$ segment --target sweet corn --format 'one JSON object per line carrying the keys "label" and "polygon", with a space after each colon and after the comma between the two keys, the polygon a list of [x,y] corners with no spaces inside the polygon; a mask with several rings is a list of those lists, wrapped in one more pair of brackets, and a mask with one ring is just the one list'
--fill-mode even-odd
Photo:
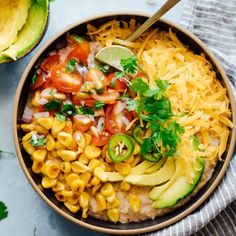
{"label": "sweet corn", "polygon": [[86,146],[86,141],[83,133],[79,131],[75,131],[73,135],[74,139],[75,140],[76,140],[78,146],[84,149]]}
{"label": "sweet corn", "polygon": [[62,162],[61,161],[60,166],[61,171],[67,174],[71,172],[71,166],[70,162]]}
{"label": "sweet corn", "polygon": [[130,206],[132,210],[136,213],[140,210],[140,200],[137,195],[132,194],[131,196],[130,194],[129,200]]}
{"label": "sweet corn", "polygon": [[53,121],[53,123],[51,131],[53,136],[55,136],[64,129],[66,125],[66,121],[61,121],[56,118],[54,118]]}
{"label": "sweet corn", "polygon": [[53,150],[51,153],[51,155],[55,158],[59,157],[58,156],[57,150]]}
{"label": "sweet corn", "polygon": [[46,136],[47,134],[48,136],[49,131],[42,126],[37,124],[35,127],[35,129],[37,132],[38,133]]}
{"label": "sweet corn", "polygon": [[75,213],[79,211],[80,207],[79,205],[74,205],[68,202],[64,202],[64,205],[68,208],[70,212]]}
{"label": "sweet corn", "polygon": [[64,147],[62,143],[57,140],[55,143],[55,148],[58,149],[64,149]]}
{"label": "sweet corn", "polygon": [[125,163],[132,163],[134,160],[134,155],[131,155],[127,160],[126,158]]}
{"label": "sweet corn", "polygon": [[66,95],[63,93],[61,93],[57,92],[53,94],[53,97],[58,100],[65,100],[66,99]]}
{"label": "sweet corn", "polygon": [[115,190],[112,194],[112,195],[106,197],[107,202],[111,203],[115,200],[116,196]]}
{"label": "sweet corn", "polygon": [[108,151],[109,150],[106,150],[105,155],[105,159],[107,163],[113,163],[111,159],[110,158]]}
{"label": "sweet corn", "polygon": [[59,174],[57,178],[59,182],[60,181],[64,183],[65,182],[65,178],[64,174],[60,173]]}
{"label": "sweet corn", "polygon": [[76,195],[71,196],[73,197],[68,197],[67,199],[68,203],[73,204],[71,205],[75,205],[78,204],[79,200],[79,197]]}
{"label": "sweet corn", "polygon": [[136,155],[140,153],[140,148],[139,144],[136,143],[135,146],[133,153],[133,155]]}
{"label": "sweet corn", "polygon": [[109,172],[113,170],[112,169],[110,165],[108,163],[104,162],[101,164],[101,166],[104,170],[105,171]]}
{"label": "sweet corn", "polygon": [[123,181],[120,183],[120,189],[123,191],[129,191],[131,187],[132,186],[128,183]]}
{"label": "sweet corn", "polygon": [[51,189],[55,192],[60,192],[64,190],[65,190],[65,185],[62,183],[58,181],[57,180],[57,184]]}
{"label": "sweet corn", "polygon": [[58,201],[64,202],[68,199],[66,197],[61,194],[61,192],[57,192],[55,195],[55,196]]}
{"label": "sweet corn", "polygon": [[85,188],[85,184],[83,180],[79,179],[74,180],[71,184],[71,189],[73,192],[74,193],[80,193],[78,192],[82,193],[83,192]]}
{"label": "sweet corn", "polygon": [[66,177],[66,186],[67,184],[70,188],[72,183],[74,180],[80,179],[79,175],[74,173],[72,173],[67,176]]}
{"label": "sweet corn", "polygon": [[110,184],[112,183],[105,183],[101,189],[101,194],[106,197],[110,196],[114,193],[114,189],[112,185]]}
{"label": "sweet corn", "polygon": [[72,170],[76,173],[83,173],[87,171],[89,171],[89,167],[78,161],[74,161],[76,162],[72,162],[71,165]]}
{"label": "sweet corn", "polygon": [[84,207],[86,208],[83,208],[82,213],[82,218],[87,218],[88,214],[88,207]]}
{"label": "sweet corn", "polygon": [[63,196],[67,197],[71,197],[75,194],[70,190],[62,190],[61,193]]}
{"label": "sweet corn", "polygon": [[36,107],[40,106],[40,103],[39,105],[38,101],[40,98],[40,92],[41,91],[37,90],[34,95],[33,99],[31,100],[31,104]]}
{"label": "sweet corn", "polygon": [[43,176],[42,183],[43,188],[51,188],[56,185],[57,181],[57,179],[52,179],[46,176],[44,178]]}
{"label": "sweet corn", "polygon": [[107,202],[107,209],[116,208],[118,207],[120,202],[118,198],[115,198],[113,202],[109,203],[111,202]]}
{"label": "sweet corn", "polygon": [[83,180],[86,186],[87,186],[87,185],[91,178],[92,174],[88,172],[84,172],[86,173],[82,173],[79,175],[81,180]]}
{"label": "sweet corn", "polygon": [[75,98],[79,100],[89,99],[90,97],[90,95],[88,93],[78,92],[75,94]]}
{"label": "sweet corn", "polygon": [[46,145],[48,151],[53,151],[55,148],[55,141],[52,135],[50,134],[48,134],[46,138],[46,142],[47,140]]}
{"label": "sweet corn", "polygon": [[53,179],[58,177],[57,176],[59,175],[60,171],[60,163],[58,161],[54,160],[47,160],[44,164],[42,168],[42,172],[45,176],[49,176],[48,177]]}
{"label": "sweet corn", "polygon": [[94,185],[99,185],[100,183],[100,179],[98,179],[98,178],[94,176],[90,182],[92,186],[93,185],[96,186]]}
{"label": "sweet corn", "polygon": [[45,163],[43,162],[37,161],[33,161],[32,167],[32,171],[37,174],[41,172],[43,164]]}
{"label": "sweet corn", "polygon": [[83,83],[80,90],[84,92],[88,92],[92,90],[90,89],[93,89],[95,86],[96,85],[92,82],[88,81],[84,83]]}
{"label": "sweet corn", "polygon": [[82,192],[79,197],[79,203],[82,208],[84,208],[88,207],[89,202],[89,198],[90,198],[88,193],[86,192]]}
{"label": "sweet corn", "polygon": [[72,121],[68,118],[67,117],[66,124],[66,125],[64,129],[63,130],[64,132],[72,134],[73,132],[73,128]]}
{"label": "sweet corn", "polygon": [[86,133],[84,133],[85,142],[86,146],[90,145],[92,138],[90,134]]}
{"label": "sweet corn", "polygon": [[89,159],[97,158],[99,157],[101,153],[101,149],[97,147],[93,146],[86,146],[84,153]]}
{"label": "sweet corn", "polygon": [[132,166],[130,167],[134,167],[135,166],[140,162],[141,158],[140,156],[136,156],[133,162],[129,164]]}
{"label": "sweet corn", "polygon": [[33,159],[34,160],[39,162],[43,162],[45,160],[47,153],[47,151],[45,150],[37,150],[35,151],[34,151],[32,155]]}
{"label": "sweet corn", "polygon": [[52,128],[53,120],[53,118],[51,117],[42,117],[37,119],[37,123],[46,129],[49,130]]}
{"label": "sweet corn", "polygon": [[94,176],[95,176],[101,180],[101,181],[106,182],[107,180],[107,176],[103,168],[99,167],[96,167],[94,171]]}
{"label": "sweet corn", "polygon": [[57,138],[60,143],[64,146],[68,148],[71,147],[75,148],[76,146],[76,144],[71,134],[64,132],[60,132],[59,134],[58,132]]}
{"label": "sweet corn", "polygon": [[32,124],[23,124],[21,125],[21,129],[26,132],[29,132],[34,130],[35,129],[35,125],[31,123]]}
{"label": "sweet corn", "polygon": [[126,176],[126,175],[130,174],[131,170],[131,168],[130,164],[126,163],[115,163],[114,166],[115,170],[119,172],[121,174]]}
{"label": "sweet corn", "polygon": [[92,159],[89,163],[88,168],[89,166],[90,171],[93,172],[95,168],[99,166],[101,163],[100,161],[96,159]]}
{"label": "sweet corn", "polygon": [[101,187],[103,185],[101,183],[92,187],[91,194],[94,196]]}
{"label": "sweet corn", "polygon": [[83,152],[79,157],[79,161],[84,164],[87,165],[89,162],[89,160],[87,156],[86,155],[85,156]]}
{"label": "sweet corn", "polygon": [[95,198],[97,203],[97,207],[99,211],[102,211],[106,209],[107,207],[106,199],[105,198],[101,193],[97,193]]}
{"label": "sweet corn", "polygon": [[28,154],[31,155],[32,155],[35,150],[36,150],[34,146],[31,146],[33,145],[29,142],[23,142],[23,147]]}
{"label": "sweet corn", "polygon": [[22,137],[22,141],[25,142],[29,141],[31,139],[32,135],[38,133],[36,131],[32,131],[28,133]]}
{"label": "sweet corn", "polygon": [[59,157],[60,157],[65,161],[74,161],[77,157],[77,153],[73,151],[67,150],[58,150],[57,152]]}
{"label": "sweet corn", "polygon": [[119,212],[117,208],[111,208],[113,209],[108,209],[107,211],[107,215],[110,220],[115,223],[118,222],[119,218]]}

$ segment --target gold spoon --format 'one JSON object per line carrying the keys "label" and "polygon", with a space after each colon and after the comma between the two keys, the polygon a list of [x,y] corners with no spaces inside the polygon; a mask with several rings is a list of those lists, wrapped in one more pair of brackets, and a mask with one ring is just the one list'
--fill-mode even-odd
{"label": "gold spoon", "polygon": [[132,34],[125,40],[131,42],[138,38],[141,34],[149,28],[162,16],[177,4],[177,3],[182,0],[168,0],[156,13],[145,22]]}

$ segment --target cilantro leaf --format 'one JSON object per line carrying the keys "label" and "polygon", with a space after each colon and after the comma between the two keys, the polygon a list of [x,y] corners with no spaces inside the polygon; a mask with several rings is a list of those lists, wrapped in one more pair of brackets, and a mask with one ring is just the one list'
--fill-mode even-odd
{"label": "cilantro leaf", "polygon": [[34,73],[33,78],[32,76],[31,81],[31,82],[33,86],[36,82],[38,78],[36,73]]}
{"label": "cilantro leaf", "polygon": [[94,106],[95,110],[99,110],[106,104],[102,101],[96,101],[94,104]]}
{"label": "cilantro leaf", "polygon": [[127,101],[126,104],[126,109],[129,111],[134,111],[138,112],[139,111],[140,101],[138,100],[129,100],[131,101]]}
{"label": "cilantro leaf", "polygon": [[72,36],[74,40],[78,43],[82,43],[84,41],[84,37],[74,34],[70,35]]}
{"label": "cilantro leaf", "polygon": [[65,115],[58,113],[56,113],[56,119],[59,121],[66,121],[67,117]]}
{"label": "cilantro leaf", "polygon": [[200,141],[199,140],[195,135],[192,135],[191,137],[193,146],[195,151],[199,150]]}
{"label": "cilantro leaf", "polygon": [[166,90],[169,85],[167,81],[163,80],[155,80],[156,85],[157,86],[146,91],[144,95],[148,97],[153,97],[153,96],[157,99],[159,99],[163,97],[164,96],[166,96]]}
{"label": "cilantro leaf", "polygon": [[85,106],[83,106],[79,108],[80,112],[85,115],[85,114],[94,115],[94,111],[89,107]]}
{"label": "cilantro leaf", "polygon": [[120,72],[116,72],[115,75],[116,78],[121,78],[125,76],[125,73],[121,71]]}
{"label": "cilantro leaf", "polygon": [[64,104],[64,105],[60,111],[60,114],[67,116],[69,115],[70,116],[74,116],[79,113],[78,112],[78,111],[76,107],[72,104]]}
{"label": "cilantro leaf", "polygon": [[76,67],[76,61],[77,63],[76,59],[73,58],[67,62],[66,67],[67,70],[72,73],[75,71]]}
{"label": "cilantro leaf", "polygon": [[137,93],[143,94],[149,89],[149,85],[146,83],[140,78],[135,78],[134,80],[133,78],[131,85],[128,87],[132,90]]}
{"label": "cilantro leaf", "polygon": [[50,101],[44,105],[44,107],[46,111],[50,111],[59,109],[62,103],[61,102],[61,101],[54,99]]}
{"label": "cilantro leaf", "polygon": [[4,219],[8,216],[8,211],[6,206],[1,200],[0,203],[0,221]]}
{"label": "cilantro leaf", "polygon": [[45,145],[46,143],[46,139],[44,138],[36,138],[38,139],[33,140],[35,139],[31,139],[30,144],[31,142],[31,145],[36,147]]}
{"label": "cilantro leaf", "polygon": [[132,74],[137,72],[138,68],[137,58],[134,56],[132,56],[126,59],[121,59],[120,64],[122,67],[125,73],[129,74],[130,73]]}

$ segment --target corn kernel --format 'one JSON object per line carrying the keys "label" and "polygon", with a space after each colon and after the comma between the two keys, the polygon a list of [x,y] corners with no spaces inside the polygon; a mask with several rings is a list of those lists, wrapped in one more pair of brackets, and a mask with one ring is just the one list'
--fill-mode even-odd
{"label": "corn kernel", "polygon": [[100,161],[96,159],[92,159],[89,163],[88,168],[89,166],[90,171],[93,172],[95,168],[99,166],[101,163]]}
{"label": "corn kernel", "polygon": [[86,146],[85,150],[84,152],[86,156],[90,159],[97,158],[99,157],[101,153],[101,149],[97,147],[93,146]]}
{"label": "corn kernel", "polygon": [[35,125],[33,124],[23,124],[22,123],[21,128],[23,131],[28,132],[33,131],[35,129]]}
{"label": "corn kernel", "polygon": [[64,147],[60,141],[59,143],[58,139],[55,143],[55,148],[58,149],[64,149]]}
{"label": "corn kernel", "polygon": [[36,131],[32,131],[28,133],[22,137],[22,141],[25,142],[29,141],[31,139],[32,135],[38,133]]}
{"label": "corn kernel", "polygon": [[83,152],[79,157],[79,161],[84,164],[87,165],[89,162],[89,160],[87,156],[86,155],[85,156]]}
{"label": "corn kernel", "polygon": [[61,162],[60,167],[60,168],[62,172],[66,173],[66,174],[71,172],[71,166],[70,162]]}
{"label": "corn kernel", "polygon": [[96,167],[94,171],[94,176],[95,176],[101,180],[101,181],[106,182],[107,180],[107,176],[103,168],[99,167]]}
{"label": "corn kernel", "polygon": [[57,93],[53,93],[53,97],[58,100],[65,100],[66,99],[66,95],[63,93],[55,92]]}
{"label": "corn kernel", "polygon": [[82,213],[82,218],[87,218],[88,216],[88,207],[84,207],[86,208],[83,208]]}
{"label": "corn kernel", "polygon": [[62,190],[61,193],[63,196],[68,197],[72,197],[74,193],[70,190]]}
{"label": "corn kernel", "polygon": [[130,164],[126,163],[115,163],[114,166],[116,171],[117,171],[121,174],[126,176],[126,175],[130,174],[131,170],[131,168]]}
{"label": "corn kernel", "polygon": [[133,155],[136,155],[140,153],[140,148],[139,144],[135,143],[135,147],[133,153]]}
{"label": "corn kernel", "polygon": [[86,192],[82,192],[79,197],[79,203],[82,208],[84,208],[88,207],[89,202],[89,198],[90,198],[88,193]]}
{"label": "corn kernel", "polygon": [[55,177],[56,179],[60,172],[60,163],[58,161],[54,160],[47,160],[44,164],[42,169],[42,173],[50,178],[54,179]]}
{"label": "corn kernel", "polygon": [[133,162],[129,164],[132,166],[130,167],[134,167],[135,166],[140,162],[141,158],[140,156],[136,156]]}
{"label": "corn kernel", "polygon": [[90,145],[92,138],[90,134],[86,133],[84,133],[85,142],[86,146]]}
{"label": "corn kernel", "polygon": [[46,145],[48,151],[53,151],[55,148],[55,141],[52,135],[50,134],[48,134],[46,138],[46,142],[47,140]]}
{"label": "corn kernel", "polygon": [[68,118],[67,117],[65,128],[63,130],[64,132],[72,134],[73,132],[73,126],[72,121]]}
{"label": "corn kernel", "polygon": [[71,188],[74,193],[80,193],[78,192],[82,193],[83,192],[85,188],[85,184],[83,180],[79,179],[74,180],[71,184]]}
{"label": "corn kernel", "polygon": [[53,137],[54,136],[55,136],[64,129],[66,125],[66,121],[61,121],[56,118],[54,118],[53,121],[52,129],[51,129]]}
{"label": "corn kernel", "polygon": [[59,173],[58,178],[57,176],[58,181],[60,181],[64,183],[65,181],[65,177],[63,173]]}
{"label": "corn kernel", "polygon": [[125,163],[132,163],[134,160],[134,155],[131,155],[127,160],[126,158]]}
{"label": "corn kernel", "polygon": [[32,155],[33,159],[34,160],[39,162],[43,162],[45,160],[47,153],[47,151],[45,150],[37,150],[35,151],[34,151]]}
{"label": "corn kernel", "polygon": [[101,183],[92,187],[91,194],[94,196],[101,187],[103,185]]}
{"label": "corn kernel", "polygon": [[101,194],[106,197],[111,196],[114,192],[113,185],[112,187],[111,183],[105,183],[101,189]]}
{"label": "corn kernel", "polygon": [[106,150],[105,155],[105,159],[107,163],[113,163],[113,162],[110,158],[108,151],[109,150]]}
{"label": "corn kernel", "polygon": [[72,186],[71,185],[74,180],[80,179],[79,175],[74,173],[72,173],[66,176],[66,183],[68,186]]}
{"label": "corn kernel", "polygon": [[33,161],[32,167],[32,171],[37,174],[41,172],[44,162],[37,161]]}
{"label": "corn kernel", "polygon": [[93,185],[96,186],[94,185],[99,185],[100,183],[100,179],[98,179],[98,178],[94,176],[90,182],[92,186]]}
{"label": "corn kernel", "polygon": [[37,132],[38,133],[46,136],[47,134],[48,136],[49,131],[42,126],[37,124],[35,128],[35,129]]}
{"label": "corn kernel", "polygon": [[76,162],[72,162],[71,165],[72,170],[76,173],[83,173],[87,171],[89,171],[89,170],[88,166],[87,166],[82,163],[78,161],[74,161]]}
{"label": "corn kernel", "polygon": [[140,200],[136,195],[132,194],[131,196],[130,194],[129,200],[130,206],[132,210],[136,213],[140,210]]}
{"label": "corn kernel", "polygon": [[84,149],[86,146],[86,141],[83,133],[79,131],[75,131],[73,135],[74,139],[75,140],[76,140],[78,146]]}
{"label": "corn kernel", "polygon": [[99,211],[102,211],[106,209],[107,207],[107,205],[105,197],[100,193],[97,193],[95,198],[97,203],[97,207]]}
{"label": "corn kernel", "polygon": [[51,117],[42,117],[37,119],[37,123],[44,128],[48,130],[50,130],[52,127],[53,122],[53,118]]}
{"label": "corn kernel", "polygon": [[55,192],[60,192],[64,190],[65,190],[65,185],[62,183],[58,181],[57,180],[57,184],[51,189]]}
{"label": "corn kernel", "polygon": [[58,154],[56,150],[53,150],[51,153],[51,155],[55,158],[59,157],[58,156]]}
{"label": "corn kernel", "polygon": [[113,209],[108,209],[107,211],[107,215],[110,220],[115,223],[118,222],[119,218],[119,212],[117,208],[111,208]]}
{"label": "corn kernel", "polygon": [[77,157],[77,153],[73,151],[67,150],[58,150],[57,152],[59,156],[60,157],[65,161],[74,161]]}
{"label": "corn kernel", "polygon": [[115,200],[116,196],[116,194],[114,190],[112,194],[112,195],[106,197],[107,202],[111,203]]}
{"label": "corn kernel", "polygon": [[36,150],[34,146],[31,146],[33,145],[29,142],[23,142],[23,147],[28,154],[31,155],[32,155],[35,150]]}
{"label": "corn kernel", "polygon": [[110,202],[112,203],[108,202],[107,203],[107,209],[116,208],[118,207],[120,202],[118,198],[115,198],[114,201]]}
{"label": "corn kernel", "polygon": [[64,204],[68,209],[70,211],[73,213],[75,213],[79,211],[80,207],[79,205],[74,205],[68,202],[64,202]]}
{"label": "corn kernel", "polygon": [[64,146],[68,148],[69,147],[76,147],[76,144],[71,134],[64,132],[60,132],[59,134],[58,132],[57,138],[60,143]]}
{"label": "corn kernel", "polygon": [[120,183],[120,189],[123,191],[129,191],[131,187],[132,186],[128,183],[123,181]]}
{"label": "corn kernel", "polygon": [[71,205],[75,205],[78,204],[79,200],[79,197],[76,195],[71,196],[73,197],[68,197],[67,199],[68,203],[73,204]]}
{"label": "corn kernel", "polygon": [[104,171],[108,172],[112,171],[111,165],[107,164],[109,163],[103,162],[101,165],[101,166],[104,170]]}
{"label": "corn kernel", "polygon": [[51,188],[56,185],[57,181],[57,179],[52,179],[46,176],[44,178],[43,176],[42,183],[43,188]]}
{"label": "corn kernel", "polygon": [[86,186],[87,186],[87,185],[91,178],[92,174],[88,172],[84,172],[86,173],[82,173],[79,175],[81,180],[83,180]]}
{"label": "corn kernel", "polygon": [[55,196],[58,201],[64,202],[68,199],[66,197],[61,194],[61,192],[57,192],[55,195]]}
{"label": "corn kernel", "polygon": [[36,107],[40,106],[40,104],[38,102],[40,98],[40,92],[41,91],[37,90],[34,95],[33,99],[31,100],[31,104]]}

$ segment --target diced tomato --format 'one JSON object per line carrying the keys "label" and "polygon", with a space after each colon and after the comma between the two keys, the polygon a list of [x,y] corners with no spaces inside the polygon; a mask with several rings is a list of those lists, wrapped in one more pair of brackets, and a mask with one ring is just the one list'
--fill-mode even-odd
{"label": "diced tomato", "polygon": [[72,72],[74,73],[68,72],[66,71],[65,64],[60,64],[58,65],[53,67],[51,72],[51,76],[53,87],[54,87],[63,92],[69,93],[76,92],[80,89],[82,82],[82,78],[80,74],[76,71]]}
{"label": "diced tomato", "polygon": [[53,85],[51,78],[52,77],[48,77],[45,82],[44,84],[44,88],[52,87]]}
{"label": "diced tomato", "polygon": [[73,59],[73,58],[77,60],[78,64],[81,60],[85,65],[87,65],[87,61],[88,55],[82,50],[78,47],[77,47],[71,51],[68,55],[66,59],[66,63],[67,62],[72,59]]}
{"label": "diced tomato", "polygon": [[100,95],[96,94],[92,94],[91,97],[96,100],[98,101],[102,101],[106,104],[114,104],[119,97],[120,96],[119,92],[115,91],[117,90],[112,90],[110,89],[106,91],[106,93]]}
{"label": "diced tomato", "polygon": [[128,87],[126,83],[121,81],[120,79],[116,79],[115,82],[115,84],[114,89],[118,91],[118,92],[122,92],[126,90]]}
{"label": "diced tomato", "polygon": [[73,116],[73,122],[74,120],[73,128],[82,132],[85,132],[89,130],[92,125],[94,125],[94,122],[90,121],[91,122],[83,122],[83,120],[77,115],[75,116]]}
{"label": "diced tomato", "polygon": [[45,82],[45,80],[41,74],[36,75],[37,77],[37,79],[34,84],[31,85],[31,90],[33,91],[37,89],[42,86]]}
{"label": "diced tomato", "polygon": [[85,77],[85,82],[93,82],[93,83],[95,86],[95,88],[100,89],[108,85],[106,83],[106,78],[102,71],[96,68],[93,68],[89,70]]}
{"label": "diced tomato", "polygon": [[110,136],[111,138],[111,133],[107,131],[103,131],[103,132],[99,137],[95,137],[93,134],[92,139],[92,144],[96,146],[103,146],[107,144],[109,140]]}
{"label": "diced tomato", "polygon": [[53,67],[59,64],[59,58],[60,58],[58,54],[54,54],[56,55],[52,55],[48,57],[41,63],[40,68],[45,71],[47,72],[51,70]]}
{"label": "diced tomato", "polygon": [[45,110],[44,106],[40,105],[39,107],[38,105],[38,112],[44,112]]}
{"label": "diced tomato", "polygon": [[87,99],[89,100],[84,100],[85,105],[89,107],[94,107],[94,104],[96,101],[92,99]]}

